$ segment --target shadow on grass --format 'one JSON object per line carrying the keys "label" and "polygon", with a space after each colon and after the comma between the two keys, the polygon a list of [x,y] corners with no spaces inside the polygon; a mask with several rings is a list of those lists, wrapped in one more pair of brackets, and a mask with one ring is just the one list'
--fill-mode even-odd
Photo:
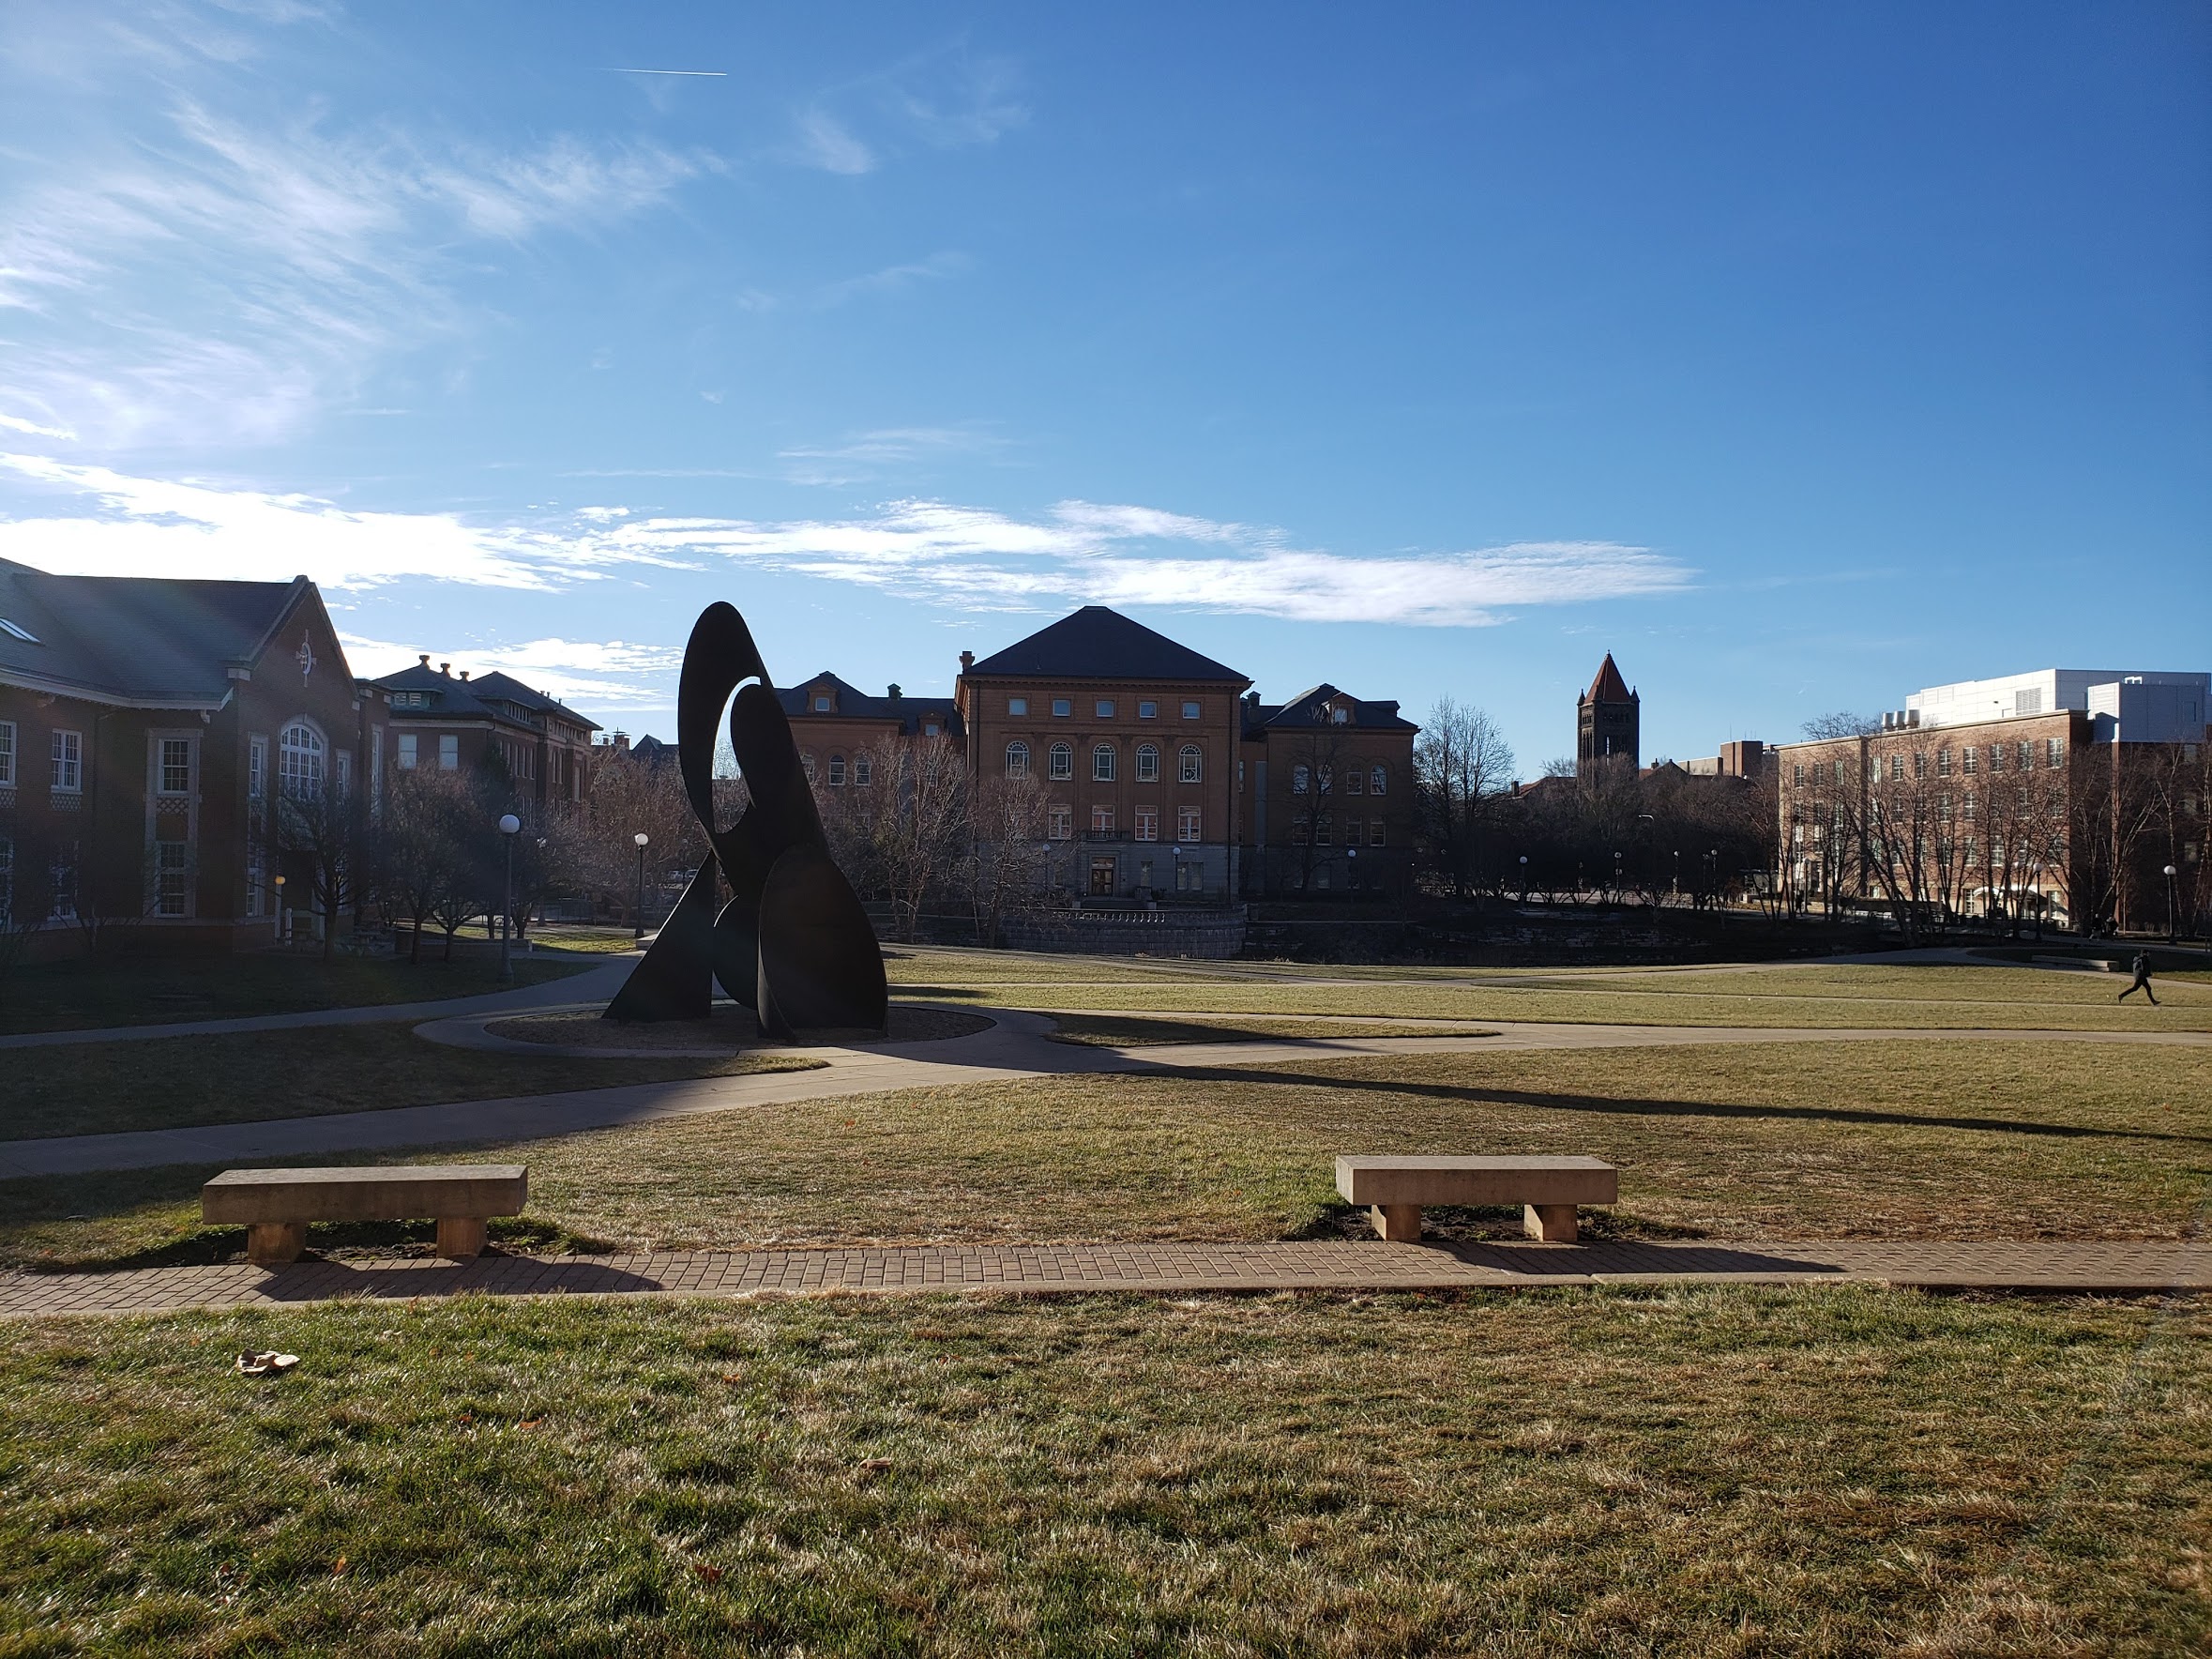
{"label": "shadow on grass", "polygon": [[[1422,1213],[1423,1238],[1430,1240],[1481,1242],[1526,1241],[1523,1207],[1424,1206]],[[1617,1210],[1583,1209],[1579,1213],[1580,1235],[1583,1242],[1644,1242],[1703,1240],[1710,1235],[1702,1229],[1659,1222]],[[1324,1206],[1310,1220],[1282,1236],[1296,1241],[1372,1240],[1376,1236],[1368,1208],[1339,1201]]]}
{"label": "shadow on grass", "polygon": [[1172,1076],[1209,1082],[1297,1086],[1413,1096],[1469,1103],[1497,1103],[1550,1110],[1644,1117],[1699,1117],[1746,1120],[1771,1119],[1954,1130],[2064,1138],[2134,1140],[2212,1146],[2212,1136],[2147,1130],[2112,1129],[2014,1119],[1919,1114],[1843,1107],[1750,1105],[1667,1100],[1599,1097],[1302,1073],[1280,1068],[1189,1067],[1157,1062],[1139,1075]]}

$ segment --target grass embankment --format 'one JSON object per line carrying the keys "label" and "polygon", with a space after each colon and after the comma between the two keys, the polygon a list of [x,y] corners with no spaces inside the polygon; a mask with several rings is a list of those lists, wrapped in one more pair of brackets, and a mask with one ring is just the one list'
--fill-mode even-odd
{"label": "grass embankment", "polygon": [[821,1063],[794,1053],[748,1052],[720,1058],[577,1060],[451,1048],[417,1039],[407,1023],[318,1027],[293,1030],[74,1044],[0,1051],[6,1108],[0,1110],[0,1140],[248,1121],[506,1097],[629,1084],[809,1068]]}
{"label": "grass embankment", "polygon": [[1449,1021],[1409,1022],[1384,1018],[1226,1016],[1174,1019],[1134,1016],[1059,1015],[1051,1040],[1074,1046],[1135,1047],[1278,1038],[1476,1037],[1495,1035],[1491,1029]]}
{"label": "grass embankment", "polygon": [[[1332,1185],[1339,1151],[1431,1150],[1595,1153],[1622,1166],[1622,1204],[1585,1218],[1596,1234],[1731,1238],[2177,1238],[2198,1233],[2212,1187],[2212,1073],[2195,1053],[2139,1046],[1899,1043],[1399,1057],[1021,1081],[747,1108],[469,1152],[529,1164],[533,1225],[631,1249],[1000,1240],[1264,1240],[1327,1232],[1344,1224]],[[0,1262],[53,1266],[212,1257],[242,1248],[239,1229],[201,1231],[196,1194],[210,1170],[175,1169],[0,1184]],[[1431,1224],[1477,1229],[1489,1218],[1432,1211]],[[372,1237],[314,1234],[318,1247]]]}
{"label": "grass embankment", "polygon": [[1810,1028],[2212,1031],[2212,983],[2187,978],[2157,981],[2161,1006],[2115,1001],[2125,979],[2004,967],[1791,966],[1573,976],[1554,972],[1476,970],[1388,970],[1253,969],[1229,977],[1191,973],[1125,973],[1096,966],[1089,976],[988,974],[971,952],[908,960],[901,983],[907,995],[1017,1005],[1037,1010],[1272,1015],[1371,1015],[1468,1020]]}
{"label": "grass embankment", "polygon": [[[407,961],[272,953],[117,960],[98,958],[23,966],[0,977],[0,1033],[87,1029],[439,1000],[508,989],[495,960]],[[513,985],[526,986],[587,971],[595,962],[516,956]]]}
{"label": "grass embankment", "polygon": [[[1584,1653],[2181,1654],[2212,1640],[2204,1573],[2212,1518],[2212,1405],[2204,1307],[1941,1300],[1858,1289],[1705,1290],[1471,1297],[733,1303],[335,1305],[119,1321],[57,1320],[0,1330],[0,1647],[11,1651],[871,1652]],[[302,1355],[297,1372],[255,1382],[231,1373],[232,1351],[271,1346]]]}

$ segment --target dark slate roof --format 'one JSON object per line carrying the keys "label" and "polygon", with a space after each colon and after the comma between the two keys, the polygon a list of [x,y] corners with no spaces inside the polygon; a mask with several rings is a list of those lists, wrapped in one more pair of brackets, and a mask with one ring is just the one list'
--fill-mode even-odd
{"label": "dark slate roof", "polygon": [[550,713],[593,732],[599,729],[596,723],[497,670],[468,679],[443,674],[424,662],[374,679],[371,683],[385,692],[429,692],[434,700],[417,712],[425,718],[492,719],[537,728],[536,723],[526,719],[519,721],[508,709],[492,706],[509,702],[540,718]]}
{"label": "dark slate roof", "polygon": [[1372,701],[1352,698],[1326,681],[1282,705],[1244,704],[1244,730],[1246,737],[1256,738],[1267,730],[1292,730],[1320,728],[1334,723],[1322,714],[1324,706],[1349,704],[1354,716],[1345,730],[1418,732],[1418,725],[1401,717],[1397,701]]}
{"label": "dark slate roof", "polygon": [[1585,696],[1586,700],[1620,703],[1631,700],[1633,695],[1616,666],[1612,654],[1608,651]]}
{"label": "dark slate roof", "polygon": [[0,558],[0,616],[36,638],[33,644],[0,627],[0,678],[118,703],[216,708],[231,694],[230,665],[247,666],[264,651],[272,632],[300,596],[313,590],[304,576],[288,583],[58,575]]}
{"label": "dark slate roof", "polygon": [[[899,722],[901,735],[916,736],[925,716],[937,719],[945,735],[960,736],[964,730],[953,698],[871,696],[826,670],[797,685],[778,691],[776,694],[788,719],[847,719]],[[826,688],[833,695],[834,708],[827,714],[812,709],[811,697]]]}
{"label": "dark slate roof", "polygon": [[966,669],[967,675],[1125,680],[1219,681],[1250,684],[1249,677],[1104,606],[1089,605]]}

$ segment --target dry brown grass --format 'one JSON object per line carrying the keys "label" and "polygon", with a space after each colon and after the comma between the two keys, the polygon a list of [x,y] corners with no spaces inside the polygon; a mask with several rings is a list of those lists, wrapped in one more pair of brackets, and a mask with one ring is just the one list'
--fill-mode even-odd
{"label": "dry brown grass", "polygon": [[1489,1028],[1449,1021],[1402,1021],[1385,1018],[1339,1017],[1198,1016],[1172,1018],[1112,1015],[1065,1014],[1056,1016],[1053,1041],[1083,1046],[1133,1047],[1271,1038],[1445,1037],[1483,1037],[1496,1034]]}

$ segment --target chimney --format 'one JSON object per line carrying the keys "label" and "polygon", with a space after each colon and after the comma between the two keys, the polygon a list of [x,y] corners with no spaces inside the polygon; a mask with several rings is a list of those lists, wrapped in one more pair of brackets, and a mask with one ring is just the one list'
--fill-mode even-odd
{"label": "chimney", "polygon": [[441,662],[439,666],[439,673],[444,677],[450,677],[451,666],[450,662]]}
{"label": "chimney", "polygon": [[973,668],[975,658],[973,650],[964,650],[960,653],[961,669],[963,674],[969,671]]}
{"label": "chimney", "polygon": [[469,671],[464,669],[460,674],[460,679],[464,682],[468,680],[469,677]]}
{"label": "chimney", "polygon": [[613,745],[616,753],[627,755],[630,750],[630,738],[626,732],[618,730],[613,736]]}
{"label": "chimney", "polygon": [[887,686],[887,699],[894,702],[900,700],[901,693],[901,687],[894,681]]}
{"label": "chimney", "polygon": [[426,668],[430,665],[430,657],[428,653],[420,653],[418,659],[419,664]]}

